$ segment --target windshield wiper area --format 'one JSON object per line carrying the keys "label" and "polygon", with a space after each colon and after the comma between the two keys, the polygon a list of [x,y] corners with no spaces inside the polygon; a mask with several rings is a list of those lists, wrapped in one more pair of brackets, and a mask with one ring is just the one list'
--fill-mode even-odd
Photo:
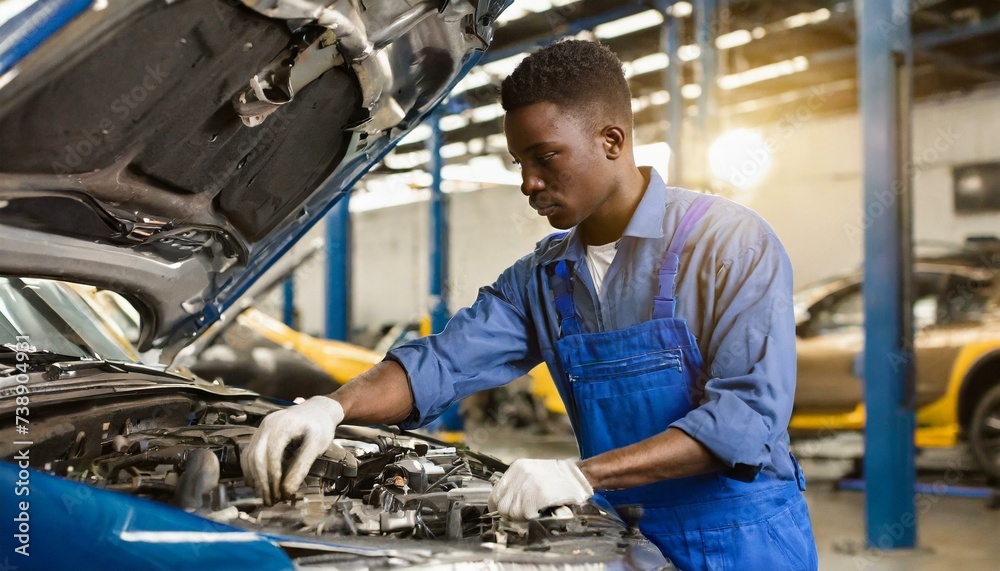
{"label": "windshield wiper area", "polygon": [[[0,365],[23,372],[26,367],[29,371],[48,370],[48,380],[56,380],[80,370],[100,369],[109,372],[124,373],[129,372],[159,375],[176,376],[167,372],[164,367],[159,367],[136,363],[132,363],[99,359],[84,356],[61,354],[46,350],[24,351],[18,351],[10,344],[0,345]],[[18,361],[16,355],[20,352],[28,355],[27,359]]]}
{"label": "windshield wiper area", "polygon": [[[78,361],[93,362],[82,356],[61,354],[46,350],[24,351],[19,351],[11,344],[0,345],[0,364],[25,372],[24,369],[33,371],[43,369],[54,363],[61,362],[74,362]],[[26,354],[28,359],[19,361],[17,358],[18,353]]]}

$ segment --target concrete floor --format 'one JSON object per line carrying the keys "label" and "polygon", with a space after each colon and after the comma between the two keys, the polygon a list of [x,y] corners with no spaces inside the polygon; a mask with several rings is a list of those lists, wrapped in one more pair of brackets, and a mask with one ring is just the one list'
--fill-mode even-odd
{"label": "concrete floor", "polygon": [[[988,509],[988,500],[935,495],[917,495],[919,549],[903,551],[881,551],[865,549],[864,495],[860,491],[836,490],[836,482],[854,467],[853,458],[861,455],[862,445],[859,435],[843,435],[824,441],[795,441],[792,448],[800,458],[808,480],[806,498],[810,508],[820,559],[820,570],[921,571],[943,570],[981,571],[1000,569],[1000,511]],[[471,448],[493,455],[508,462],[518,458],[564,458],[579,457],[575,445],[566,435],[547,436],[495,428],[480,428],[467,431],[466,442]],[[925,451],[918,458],[918,481],[940,487],[945,483],[981,487],[985,479],[970,466],[967,454],[963,450]]]}

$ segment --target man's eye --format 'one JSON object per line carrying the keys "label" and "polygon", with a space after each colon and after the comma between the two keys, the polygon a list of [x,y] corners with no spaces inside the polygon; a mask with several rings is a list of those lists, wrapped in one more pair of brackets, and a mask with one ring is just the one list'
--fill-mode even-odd
{"label": "man's eye", "polygon": [[545,163],[551,160],[557,154],[553,152],[551,153],[547,153],[539,157],[538,160],[541,163]]}

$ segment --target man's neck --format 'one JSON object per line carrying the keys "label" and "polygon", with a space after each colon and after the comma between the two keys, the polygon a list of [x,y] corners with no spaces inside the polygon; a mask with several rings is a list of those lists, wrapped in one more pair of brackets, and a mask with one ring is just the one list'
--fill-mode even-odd
{"label": "man's neck", "polygon": [[628,171],[619,189],[611,195],[605,204],[579,225],[586,245],[601,245],[613,242],[621,238],[642,198],[650,180],[650,172],[648,168],[631,167]]}

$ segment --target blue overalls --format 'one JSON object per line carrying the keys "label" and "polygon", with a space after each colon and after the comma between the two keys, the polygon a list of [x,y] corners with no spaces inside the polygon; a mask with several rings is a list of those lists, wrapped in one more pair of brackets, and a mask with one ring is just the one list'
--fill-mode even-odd
{"label": "blue overalls", "polygon": [[[554,348],[566,376],[556,380],[567,403],[582,457],[587,458],[649,438],[666,430],[670,424],[689,413],[700,396],[693,393],[698,375],[704,375],[703,361],[695,339],[684,320],[674,317],[674,283],[685,241],[712,203],[712,197],[699,196],[682,219],[671,240],[659,273],[659,294],[654,299],[652,319],[626,329],[595,333],[583,332],[573,302],[571,272],[565,259],[553,265],[548,275],[562,332]],[[644,514],[639,523],[640,530],[681,570],[716,569],[763,570],[817,568],[818,562],[808,512],[801,490],[805,483],[797,466],[798,482],[780,481],[762,471],[752,482],[741,482],[717,472],[664,481],[630,489],[601,492],[613,506],[642,504]]]}

